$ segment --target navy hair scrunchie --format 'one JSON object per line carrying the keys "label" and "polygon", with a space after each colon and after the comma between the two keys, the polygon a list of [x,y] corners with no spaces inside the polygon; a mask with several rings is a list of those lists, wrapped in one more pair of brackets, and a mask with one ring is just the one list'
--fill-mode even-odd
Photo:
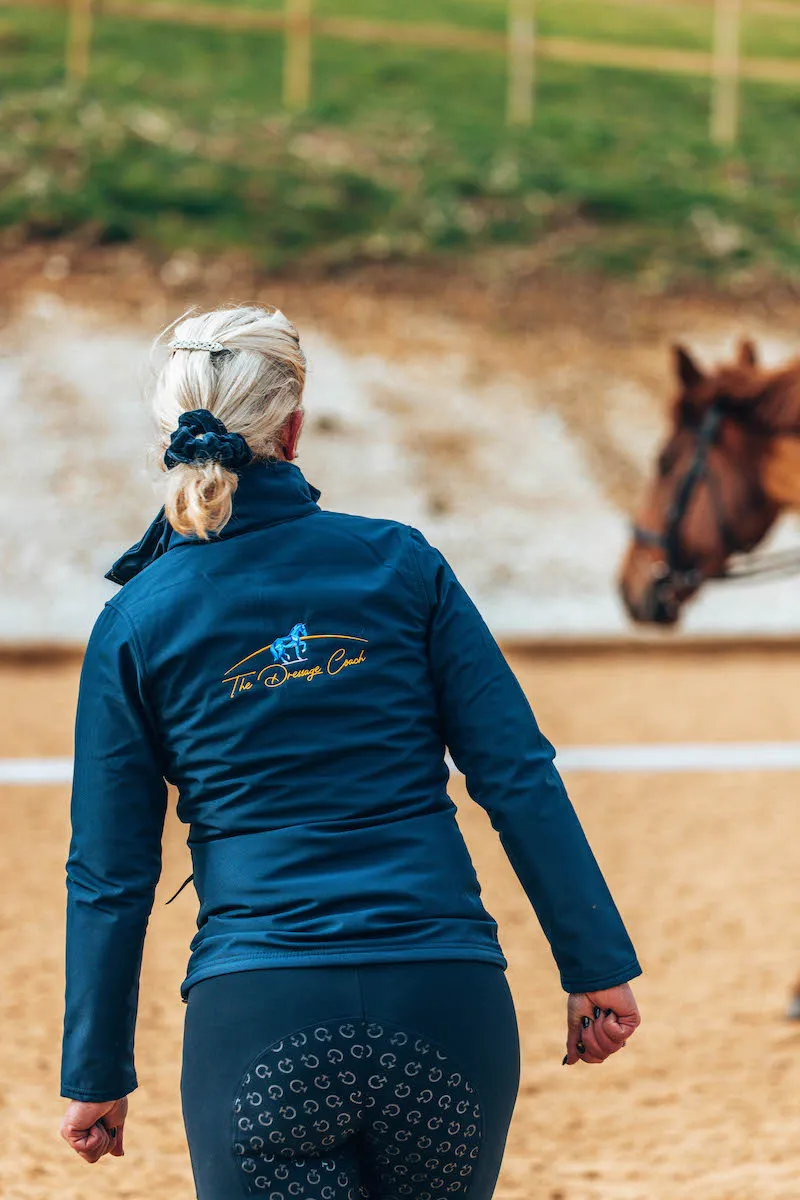
{"label": "navy hair scrunchie", "polygon": [[197,409],[181,413],[177,429],[172,433],[169,446],[164,455],[165,468],[170,469],[179,464],[189,464],[205,461],[216,461],[229,470],[237,471],[252,461],[253,454],[246,440],[241,434],[229,432],[223,422],[206,409]]}

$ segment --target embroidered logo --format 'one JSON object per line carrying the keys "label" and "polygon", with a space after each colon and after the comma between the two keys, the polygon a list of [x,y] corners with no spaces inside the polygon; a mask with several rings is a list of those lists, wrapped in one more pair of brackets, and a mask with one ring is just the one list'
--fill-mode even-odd
{"label": "embroidered logo", "polygon": [[276,639],[271,646],[273,660],[287,665],[305,661],[307,657],[307,629],[304,623],[298,623],[292,629],[288,636]]}
{"label": "embroidered logo", "polygon": [[301,680],[312,683],[326,677],[336,676],[348,669],[362,665],[367,661],[366,647],[369,639],[352,635],[336,634],[309,634],[305,623],[297,623],[287,635],[276,638],[273,642],[245,657],[224,673],[222,680],[230,689],[230,699],[234,698],[258,685],[271,689],[278,688],[293,680]]}

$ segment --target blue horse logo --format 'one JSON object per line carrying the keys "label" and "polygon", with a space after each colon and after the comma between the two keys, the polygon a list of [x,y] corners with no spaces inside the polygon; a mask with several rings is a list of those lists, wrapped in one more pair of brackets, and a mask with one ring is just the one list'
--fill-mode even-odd
{"label": "blue horse logo", "polygon": [[271,650],[274,661],[286,664],[305,661],[307,656],[307,645],[305,639],[307,635],[307,628],[305,624],[297,623],[288,635],[277,639],[272,643]]}

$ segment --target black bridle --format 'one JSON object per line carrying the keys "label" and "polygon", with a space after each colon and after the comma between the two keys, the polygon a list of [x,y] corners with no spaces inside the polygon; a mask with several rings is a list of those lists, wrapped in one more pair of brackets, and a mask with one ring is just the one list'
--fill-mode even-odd
{"label": "black bridle", "polygon": [[[709,451],[716,444],[723,418],[742,419],[739,414],[731,412],[719,400],[710,406],[695,429],[696,437],[692,459],[676,490],[668,510],[663,532],[659,533],[634,524],[632,528],[634,540],[639,545],[655,547],[663,552],[664,560],[653,564],[654,575],[652,601],[655,605],[670,608],[677,604],[682,593],[693,591],[705,581],[730,581],[779,574],[789,574],[800,571],[800,551],[777,552],[755,556],[751,554],[753,543],[744,543],[732,531],[726,517],[719,479],[709,467]],[[724,554],[725,565],[719,573],[712,576],[705,575],[697,565],[687,562],[681,546],[681,528],[694,495],[701,484],[706,484],[715,516],[717,529]]]}

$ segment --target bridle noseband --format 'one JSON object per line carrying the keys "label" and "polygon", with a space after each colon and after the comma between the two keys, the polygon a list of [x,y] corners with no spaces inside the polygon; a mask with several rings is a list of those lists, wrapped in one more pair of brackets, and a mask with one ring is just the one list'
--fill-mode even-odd
{"label": "bridle noseband", "polygon": [[708,457],[710,448],[715,444],[724,414],[721,404],[712,404],[698,426],[694,451],[689,467],[677,487],[668,511],[663,534],[633,524],[633,537],[637,544],[656,547],[664,552],[664,561],[653,585],[663,600],[674,598],[675,594],[685,589],[692,590],[702,582],[702,573],[698,567],[686,564],[681,551],[680,539],[681,527],[698,486],[705,481],[709,490],[716,517],[717,527],[726,558],[740,548],[727,523],[718,481],[709,469]]}
{"label": "bridle noseband", "polygon": [[[668,510],[663,533],[652,531],[634,523],[631,529],[636,545],[654,547],[664,552],[664,559],[653,563],[652,604],[670,609],[677,606],[681,593],[694,591],[705,581],[721,582],[773,576],[787,576],[800,572],[800,551],[792,550],[752,554],[754,542],[745,542],[732,531],[726,518],[719,480],[709,467],[709,451],[715,444],[724,418],[742,421],[741,413],[728,407],[721,399],[711,404],[696,429],[696,439],[692,459],[676,490]],[[719,573],[707,577],[697,565],[687,563],[681,551],[681,528],[696,490],[703,482],[707,486],[723,551],[725,565]],[[767,436],[800,437],[800,428],[796,427],[775,432],[763,427],[760,431]]]}

